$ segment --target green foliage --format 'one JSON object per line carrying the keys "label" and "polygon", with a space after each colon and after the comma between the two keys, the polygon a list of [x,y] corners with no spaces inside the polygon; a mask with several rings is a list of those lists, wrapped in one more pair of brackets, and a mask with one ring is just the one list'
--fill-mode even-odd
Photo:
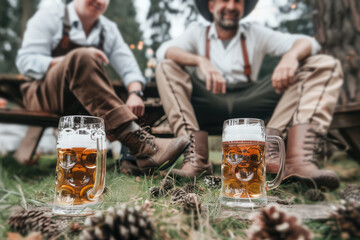
{"label": "green foliage", "polygon": [[28,4],[18,4],[18,1],[0,0],[0,65],[0,72],[13,73],[17,73],[17,69],[15,65],[15,60],[17,51],[21,44],[22,29],[23,25],[22,20],[24,12],[28,13],[34,11],[39,1],[39,0],[28,2]]}
{"label": "green foliage", "polygon": [[[310,5],[309,0],[302,1],[294,0],[288,0],[286,4],[282,5],[278,5],[276,1],[275,2],[280,12],[277,17],[279,21],[279,26],[275,29],[285,32],[303,34],[311,36],[315,33],[313,32],[312,13],[312,9]],[[290,17],[292,13],[297,15],[296,19],[295,17]]]}
{"label": "green foliage", "polygon": [[[123,0],[119,1],[111,1],[105,14],[108,18],[116,23],[125,41],[128,45],[133,44],[136,46],[138,45],[139,41],[142,41],[142,33],[139,24],[136,20],[136,11],[133,4],[133,0]],[[140,50],[137,48],[134,49],[133,52],[137,60],[141,70],[145,70],[147,60],[145,56],[145,52],[146,48]]]}
{"label": "green foliage", "polygon": [[246,235],[244,232],[247,227],[247,223],[243,221],[240,221],[237,219],[229,217],[224,219],[220,221],[213,220],[212,223],[214,224],[216,232],[219,234],[218,237],[219,239],[221,235],[222,240],[223,239],[228,239],[232,237],[230,234],[234,235],[235,236],[239,236],[246,237]]}
{"label": "green foliage", "polygon": [[185,25],[187,25],[191,22],[197,19],[198,14],[194,4],[193,0],[181,0],[177,1],[169,0],[150,0],[151,4],[147,17],[147,19],[150,23],[152,31],[151,39],[152,43],[151,47],[156,51],[160,44],[167,40],[171,39],[170,32],[171,26],[172,28],[171,21],[173,18],[181,15],[186,18]]}

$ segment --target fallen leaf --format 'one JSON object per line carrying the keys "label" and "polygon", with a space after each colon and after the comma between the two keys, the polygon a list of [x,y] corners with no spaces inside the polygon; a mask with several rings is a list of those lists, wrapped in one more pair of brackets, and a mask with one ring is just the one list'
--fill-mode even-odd
{"label": "fallen leaf", "polygon": [[21,235],[19,233],[9,232],[7,234],[7,239],[10,240],[18,240],[23,239]]}
{"label": "fallen leaf", "polygon": [[137,175],[136,180],[137,182],[141,182],[141,178],[138,176]]}
{"label": "fallen leaf", "polygon": [[71,224],[70,228],[72,233],[79,232],[82,230],[82,226],[77,222],[75,222]]}
{"label": "fallen leaf", "polygon": [[7,235],[7,240],[42,240],[42,236],[40,232],[34,232],[30,233],[27,237],[23,237],[21,234],[12,232],[8,232]]}

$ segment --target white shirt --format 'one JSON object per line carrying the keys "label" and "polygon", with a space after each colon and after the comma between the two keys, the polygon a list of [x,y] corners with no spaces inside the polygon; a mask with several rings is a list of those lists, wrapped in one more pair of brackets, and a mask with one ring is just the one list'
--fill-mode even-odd
{"label": "white shirt", "polygon": [[[320,50],[320,46],[318,42],[312,38],[304,35],[277,32],[256,23],[252,23],[240,24],[237,32],[225,49],[221,39],[219,39],[214,23],[212,23],[208,34],[210,41],[210,61],[214,66],[223,76],[226,81],[228,88],[240,82],[247,82],[247,78],[244,72],[244,63],[240,37],[240,33],[244,32],[246,39],[246,43],[250,65],[252,70],[251,79],[256,80],[258,76],[264,56],[267,54],[275,56],[282,55],[291,49],[296,40],[303,38],[311,40],[312,54],[316,53]],[[156,55],[159,61],[165,59],[166,50],[170,47],[178,47],[188,52],[205,57],[206,35],[206,26],[196,22],[191,24],[183,34],[177,38],[163,43],[157,51]],[[197,71],[198,76],[203,79],[198,69]]]}
{"label": "white shirt", "polygon": [[[50,7],[39,9],[33,17],[28,21],[21,48],[19,49],[16,60],[16,64],[21,74],[37,79],[42,79],[47,72],[51,61],[52,61],[51,52],[58,44],[62,38],[64,11],[64,5],[53,2]],[[103,50],[115,71],[120,75],[127,87],[130,82],[138,81],[145,85],[146,81],[141,72],[134,56],[128,46],[124,41],[115,23],[103,16],[99,16],[99,20],[90,33],[87,38],[79,18],[75,10],[73,1],[67,6],[71,28],[69,35],[71,41],[80,45],[87,46],[97,46],[99,43],[101,28],[104,28],[104,41]]]}

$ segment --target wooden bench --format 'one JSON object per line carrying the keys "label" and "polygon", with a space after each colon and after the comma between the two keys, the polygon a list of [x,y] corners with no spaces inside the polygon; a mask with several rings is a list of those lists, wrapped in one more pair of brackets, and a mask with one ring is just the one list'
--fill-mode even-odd
{"label": "wooden bench", "polygon": [[[15,153],[14,156],[17,161],[21,163],[32,164],[38,160],[33,158],[37,146],[46,127],[57,127],[61,116],[45,112],[38,112],[28,111],[22,108],[23,106],[21,99],[21,95],[18,87],[24,82],[30,80],[25,77],[20,75],[4,74],[0,74],[0,96],[16,104],[18,106],[11,108],[0,108],[0,122],[5,123],[29,125],[25,138],[21,142],[19,147]],[[155,82],[149,82],[146,87],[144,93],[146,97],[145,101],[145,111],[144,116],[139,119],[138,124],[146,126],[148,125],[153,127],[154,133],[156,135],[170,136],[172,134],[166,129],[157,128],[159,125],[166,120],[162,106],[157,91]],[[123,84],[119,82],[114,82],[114,87],[116,92],[122,100],[127,99],[127,92]]]}
{"label": "wooden bench", "polygon": [[349,104],[345,106],[338,106],[336,109],[333,120],[330,127],[331,130],[337,130],[341,135],[347,143],[349,147],[349,152],[354,159],[360,163],[360,103],[352,103],[354,104]]}
{"label": "wooden bench", "polygon": [[[53,114],[42,112],[31,112],[21,108],[13,108],[11,109],[0,109],[0,122],[7,123],[25,124],[30,126],[25,138],[24,138],[15,154],[15,158],[21,163],[33,163],[32,158],[43,132],[46,127],[57,127],[60,116]],[[347,106],[338,106],[334,115],[334,118],[330,129],[338,131],[346,141],[350,148],[350,152],[355,159],[360,160],[360,103]],[[166,119],[158,94],[155,82],[148,83],[144,93],[146,97],[145,102],[145,115],[139,119],[139,124],[148,125],[152,127],[152,133],[156,135],[171,136],[171,132],[167,129],[158,129],[157,127],[163,123]],[[20,106],[22,105],[18,91],[20,84],[27,80],[24,76],[4,74],[0,76],[0,96],[16,103]],[[114,88],[119,97],[124,100],[127,98],[127,91],[121,82],[114,82]],[[206,129],[210,135],[217,135],[221,134],[221,126],[210,129]]]}

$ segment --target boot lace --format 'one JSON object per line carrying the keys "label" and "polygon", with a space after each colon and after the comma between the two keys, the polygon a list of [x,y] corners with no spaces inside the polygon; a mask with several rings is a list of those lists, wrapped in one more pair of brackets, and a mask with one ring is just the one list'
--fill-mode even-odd
{"label": "boot lace", "polygon": [[195,159],[195,141],[194,136],[192,133],[190,136],[190,144],[186,150],[184,152],[184,159],[182,165],[183,165],[188,162],[194,163]]}
{"label": "boot lace", "polygon": [[313,129],[308,129],[308,131],[305,137],[305,145],[304,149],[310,151],[304,155],[308,157],[309,157],[309,161],[319,166],[319,159],[322,159],[324,161],[324,165],[326,165],[328,158],[332,151],[337,150],[346,150],[347,146],[333,136],[329,134],[326,134],[320,133]]}
{"label": "boot lace", "polygon": [[140,129],[134,132],[133,133],[134,136],[139,139],[140,142],[145,142],[147,146],[148,144],[155,152],[157,149],[157,147],[155,143],[155,136],[154,136],[149,133],[150,131],[150,127],[148,126],[144,127],[140,127]]}
{"label": "boot lace", "polygon": [[267,156],[268,156],[272,158],[279,158],[279,148],[277,144],[272,142],[268,142],[270,143],[267,143],[266,148],[266,152]]}

